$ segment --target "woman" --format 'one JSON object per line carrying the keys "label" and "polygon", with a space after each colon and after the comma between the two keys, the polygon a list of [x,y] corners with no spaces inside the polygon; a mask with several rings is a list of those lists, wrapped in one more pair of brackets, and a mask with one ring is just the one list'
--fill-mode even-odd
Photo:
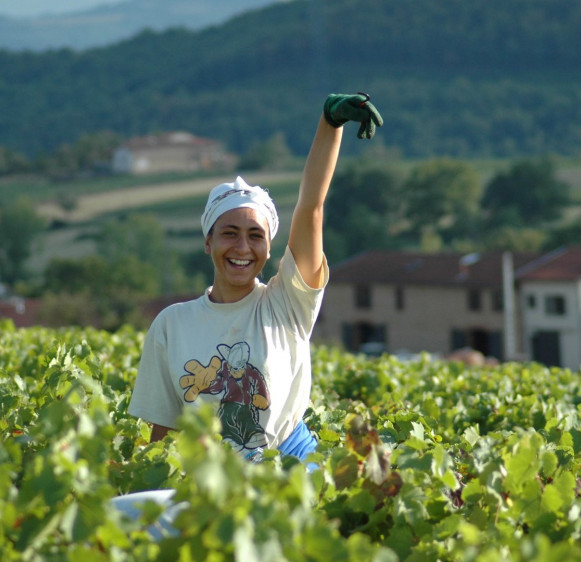
{"label": "woman", "polygon": [[207,402],[213,403],[222,423],[224,441],[249,459],[264,448],[278,448],[282,453],[298,456],[302,461],[317,445],[302,419],[308,404],[311,385],[310,338],[328,278],[328,269],[323,250],[323,207],[335,168],[342,138],[342,127],[348,120],[360,123],[358,138],[372,138],[382,119],[366,94],[349,95],[332,94],[325,100],[323,112],[305,166],[290,229],[288,244],[277,274],[265,285],[256,279],[270,255],[271,242],[278,229],[278,218],[274,204],[264,189],[249,185],[240,177],[233,182],[216,186],[210,193],[202,219],[206,253],[210,255],[214,265],[214,281],[201,298],[167,307],[154,321],[147,335],[129,412],[153,424],[151,441],[159,440],[177,426],[177,420],[183,409]]}

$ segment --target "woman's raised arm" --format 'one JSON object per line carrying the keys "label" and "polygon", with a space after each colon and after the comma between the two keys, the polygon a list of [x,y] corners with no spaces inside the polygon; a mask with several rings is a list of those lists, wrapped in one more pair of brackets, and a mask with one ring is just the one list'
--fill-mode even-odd
{"label": "woman's raised arm", "polygon": [[318,288],[322,286],[323,246],[323,208],[335,169],[339,154],[342,136],[342,126],[348,121],[355,121],[360,123],[358,138],[372,138],[375,132],[375,127],[382,125],[383,121],[378,111],[369,101],[369,96],[365,94],[350,95],[338,94],[331,94],[326,99],[324,107],[304,169],[300,186],[298,200],[292,217],[289,239],[289,246],[302,277],[309,286]]}

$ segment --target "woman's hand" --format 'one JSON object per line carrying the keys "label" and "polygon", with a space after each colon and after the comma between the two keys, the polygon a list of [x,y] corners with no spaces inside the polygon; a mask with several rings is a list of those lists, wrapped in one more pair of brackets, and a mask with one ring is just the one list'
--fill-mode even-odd
{"label": "woman's hand", "polygon": [[362,139],[363,138],[372,139],[375,133],[376,127],[383,125],[383,120],[380,114],[373,104],[369,102],[370,96],[363,93],[359,93],[355,95],[337,94],[330,94],[326,99],[324,106],[324,112],[325,118],[330,125],[337,128],[342,126],[349,121],[360,122],[360,127],[357,136]]}

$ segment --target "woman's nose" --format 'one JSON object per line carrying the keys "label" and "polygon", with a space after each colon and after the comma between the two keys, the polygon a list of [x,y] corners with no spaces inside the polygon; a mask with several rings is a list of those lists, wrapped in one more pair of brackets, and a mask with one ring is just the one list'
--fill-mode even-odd
{"label": "woman's nose", "polygon": [[249,241],[247,237],[243,235],[242,235],[238,237],[237,241],[237,245],[236,245],[239,250],[247,250],[250,246]]}

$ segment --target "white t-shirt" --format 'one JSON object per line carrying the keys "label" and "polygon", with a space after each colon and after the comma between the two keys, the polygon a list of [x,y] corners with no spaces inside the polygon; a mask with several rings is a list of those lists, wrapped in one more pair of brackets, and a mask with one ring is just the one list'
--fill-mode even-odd
{"label": "white t-shirt", "polygon": [[209,298],[210,289],[198,299],[169,306],[157,316],[147,334],[135,386],[129,407],[130,414],[156,424],[173,428],[184,407],[195,407],[203,402],[214,404],[223,426],[223,437],[240,450],[261,446],[276,448],[286,439],[301,420],[308,405],[311,386],[310,338],[328,279],[328,268],[325,260],[323,289],[311,289],[302,278],[288,246],[277,272],[267,285],[257,282],[253,291],[243,299],[234,303],[214,303]]}

